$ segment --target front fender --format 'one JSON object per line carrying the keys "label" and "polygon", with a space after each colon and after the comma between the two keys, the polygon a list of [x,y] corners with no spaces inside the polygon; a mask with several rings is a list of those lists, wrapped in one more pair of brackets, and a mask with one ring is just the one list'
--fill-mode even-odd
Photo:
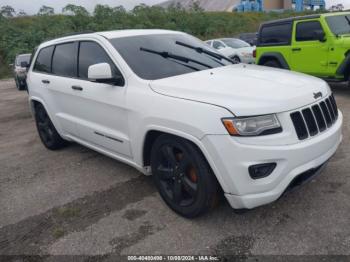
{"label": "front fender", "polygon": [[[203,141],[204,137],[200,139],[192,135],[182,131],[162,126],[153,125],[149,125],[148,128],[147,132],[145,133],[143,137],[143,142],[142,144],[144,147],[145,143],[146,137],[148,133],[148,132],[155,131],[164,133],[180,137],[185,139],[191,142],[198,147],[198,148],[202,153],[207,161],[222,188],[224,192],[229,192],[228,184],[225,180],[225,177],[220,173],[219,169],[221,168],[217,167],[217,163],[215,162],[213,157],[205,146],[204,147]],[[145,174],[149,174],[149,172],[144,172]],[[138,157],[143,158],[143,155]],[[143,148],[140,152],[143,152]],[[228,136],[228,134],[225,135]]]}

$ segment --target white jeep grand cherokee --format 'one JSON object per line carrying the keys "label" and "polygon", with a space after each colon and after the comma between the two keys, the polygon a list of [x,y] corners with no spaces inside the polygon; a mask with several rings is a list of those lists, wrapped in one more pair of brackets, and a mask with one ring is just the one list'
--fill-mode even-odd
{"label": "white jeep grand cherokee", "polygon": [[38,48],[28,73],[29,99],[40,137],[46,147],[53,150],[63,147],[67,141],[74,141],[109,156],[133,166],[145,174],[153,173],[155,183],[163,199],[173,210],[186,217],[198,216],[213,206],[222,190],[233,209],[249,209],[275,201],[287,190],[317,174],[337,149],[341,141],[342,114],[338,110],[329,86],[320,79],[289,71],[249,65],[233,65],[229,59],[215,52],[199,40],[185,33],[159,30],[129,30],[76,35],[45,42]]}

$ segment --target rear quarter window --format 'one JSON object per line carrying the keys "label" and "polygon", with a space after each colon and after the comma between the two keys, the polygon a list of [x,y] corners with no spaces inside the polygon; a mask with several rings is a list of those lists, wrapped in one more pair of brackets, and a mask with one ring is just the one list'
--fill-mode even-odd
{"label": "rear quarter window", "polygon": [[292,31],[292,24],[290,23],[282,23],[284,24],[264,25],[262,28],[259,35],[259,45],[290,45],[291,41]]}
{"label": "rear quarter window", "polygon": [[34,71],[46,73],[51,73],[51,63],[54,46],[49,46],[51,47],[47,47],[40,50],[34,65]]}

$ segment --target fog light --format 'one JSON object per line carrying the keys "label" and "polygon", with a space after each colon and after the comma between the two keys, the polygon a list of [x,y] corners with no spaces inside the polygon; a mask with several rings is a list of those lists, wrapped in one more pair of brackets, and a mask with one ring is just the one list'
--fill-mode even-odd
{"label": "fog light", "polygon": [[264,178],[268,176],[273,172],[277,165],[276,163],[267,163],[265,164],[261,164],[250,166],[248,170],[249,170],[249,173],[252,179],[259,179]]}

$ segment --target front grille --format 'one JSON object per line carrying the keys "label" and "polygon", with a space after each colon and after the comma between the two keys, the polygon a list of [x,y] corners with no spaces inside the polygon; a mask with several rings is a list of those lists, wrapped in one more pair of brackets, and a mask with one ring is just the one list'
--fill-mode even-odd
{"label": "front grille", "polygon": [[316,135],[323,132],[334,124],[338,118],[338,109],[333,94],[321,102],[310,107],[291,113],[291,119],[295,128],[296,133],[300,141],[308,138]]}

